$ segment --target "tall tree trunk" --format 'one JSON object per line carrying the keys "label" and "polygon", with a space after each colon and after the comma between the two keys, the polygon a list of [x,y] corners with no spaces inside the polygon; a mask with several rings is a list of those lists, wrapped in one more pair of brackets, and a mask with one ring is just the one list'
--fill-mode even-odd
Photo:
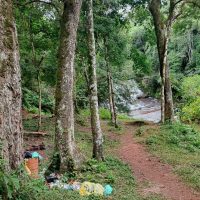
{"label": "tall tree trunk", "polygon": [[160,8],[161,10],[161,1],[159,0],[151,0],[149,7],[151,14],[152,14],[154,23],[155,31],[157,39],[157,45],[159,58],[160,66],[160,74],[162,82],[161,91],[161,122],[163,123],[168,120],[169,121],[173,121],[174,119],[173,101],[172,92],[171,86],[169,65],[167,60],[168,54],[168,46],[173,16],[174,8],[172,2],[170,5],[168,20],[165,23],[162,18]]}
{"label": "tall tree trunk", "polygon": [[58,153],[60,161],[60,165],[59,167],[61,172],[67,171],[71,171],[76,168],[79,168],[82,161],[82,156],[78,150],[75,144],[74,133],[74,104],[73,100],[74,70],[74,61],[76,44],[77,32],[78,25],[79,21],[80,11],[82,3],[82,0],[72,0],[70,1],[64,1],[64,8],[62,17],[61,28],[60,44],[59,51],[59,58],[57,79],[56,98],[56,112],[55,110],[56,118],[56,123],[55,128],[56,134],[55,139],[56,149]]}
{"label": "tall tree trunk", "polygon": [[107,78],[108,86],[109,100],[109,104],[111,119],[112,124],[117,128],[118,127],[117,122],[117,117],[115,105],[114,92],[112,76],[110,69],[109,63],[108,52],[107,38],[105,36],[104,40],[105,52],[105,58],[107,70]]}
{"label": "tall tree trunk", "polygon": [[103,136],[101,128],[100,121],[98,105],[97,87],[96,68],[96,60],[95,39],[94,34],[93,13],[93,0],[87,0],[87,4],[88,8],[87,14],[88,28],[87,26],[88,34],[88,39],[89,57],[89,61],[88,72],[89,80],[90,100],[91,119],[91,123],[93,138],[93,158],[97,159],[98,160],[104,160],[103,153]]}
{"label": "tall tree trunk", "polygon": [[3,145],[0,154],[6,162],[5,166],[7,170],[16,169],[22,161],[23,149],[22,121],[21,108],[21,98],[22,94],[21,89],[21,76],[19,62],[19,50],[18,43],[16,26],[13,15],[13,5],[12,0],[1,0],[0,3],[0,141]]}

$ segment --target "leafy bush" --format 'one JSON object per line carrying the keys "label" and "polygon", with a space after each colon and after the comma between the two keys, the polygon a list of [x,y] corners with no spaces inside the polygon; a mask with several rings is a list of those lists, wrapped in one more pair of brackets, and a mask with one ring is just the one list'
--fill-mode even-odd
{"label": "leafy bush", "polygon": [[[110,119],[110,111],[109,110],[104,108],[100,108],[99,110],[99,114],[101,119],[106,120]],[[81,115],[85,117],[90,117],[90,110],[88,109],[85,109],[81,110],[80,116]]]}
{"label": "leafy bush", "polygon": [[192,100],[196,99],[196,97],[200,96],[200,75],[195,75],[193,76],[187,77],[183,79],[182,86],[182,91],[183,97],[187,100]]}
{"label": "leafy bush", "polygon": [[156,136],[154,135],[150,136],[148,139],[147,137],[146,144],[149,145],[157,144],[158,140]]}
{"label": "leafy bush", "polygon": [[193,121],[198,120],[199,122],[200,118],[200,97],[197,98],[193,101],[192,102],[187,104],[182,108],[181,119],[184,121]]}
{"label": "leafy bush", "polygon": [[[38,94],[34,91],[30,90],[26,88],[23,88],[23,107],[30,112],[34,113],[38,113],[38,104],[39,98]],[[52,113],[54,109],[54,98],[50,95],[46,93],[43,93],[42,96],[42,110],[43,112]]]}
{"label": "leafy bush", "polygon": [[100,108],[99,110],[100,118],[104,120],[109,120],[110,118],[110,111],[109,110],[104,108]]}
{"label": "leafy bush", "polygon": [[[12,199],[14,193],[19,190],[20,186],[20,184],[17,175],[12,173],[10,174],[9,175],[5,168],[5,162],[0,156],[0,199]],[[2,146],[0,143],[0,151],[2,150]]]}
{"label": "leafy bush", "polygon": [[[199,151],[200,149],[200,133],[198,132],[193,128],[191,126],[180,123],[178,123],[171,125],[167,125],[163,126],[162,135],[166,140],[167,143],[171,145],[173,145],[179,148],[181,148],[187,150],[191,152]],[[166,132],[167,130],[167,134]]]}
{"label": "leafy bush", "polygon": [[[101,119],[104,120],[110,120],[111,118],[109,109],[103,108],[99,108],[99,114]],[[85,117],[90,117],[90,110],[88,109],[84,109],[80,111],[79,119],[80,117],[82,120],[82,117],[87,118]],[[126,120],[131,118],[129,117],[125,114],[117,114],[117,118],[121,120]]]}
{"label": "leafy bush", "polygon": [[181,119],[184,121],[191,121],[200,120],[200,75],[195,75],[193,76],[184,78],[182,84],[182,95],[184,99],[184,103],[185,102],[181,112]]}

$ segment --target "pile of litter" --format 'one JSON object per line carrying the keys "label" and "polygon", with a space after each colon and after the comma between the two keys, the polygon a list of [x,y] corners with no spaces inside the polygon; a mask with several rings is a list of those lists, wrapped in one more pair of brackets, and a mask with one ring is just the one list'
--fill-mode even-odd
{"label": "pile of litter", "polygon": [[93,194],[96,195],[104,196],[108,196],[112,194],[113,188],[109,185],[105,185],[104,188],[101,184],[97,183],[88,182],[86,181],[82,183],[77,181],[72,181],[68,183],[64,183],[60,180],[60,176],[57,174],[51,174],[51,175],[46,177],[46,180],[50,188],[56,187],[58,188],[75,191],[78,191],[81,196],[85,196]]}
{"label": "pile of litter", "polygon": [[[112,194],[113,190],[113,188],[109,185],[102,186],[101,184],[97,183],[88,182],[86,181],[82,183],[77,181],[71,181],[67,183],[62,182],[62,176],[56,173],[52,173],[51,175],[45,177],[47,185],[48,185],[50,189],[55,187],[68,190],[77,191],[78,191],[81,196],[85,196],[93,194],[96,195],[104,196],[108,196]],[[29,175],[33,178],[39,178],[39,161],[43,159],[43,157],[37,152],[26,151],[24,154],[25,168],[28,174]],[[43,174],[42,177],[44,177]]]}

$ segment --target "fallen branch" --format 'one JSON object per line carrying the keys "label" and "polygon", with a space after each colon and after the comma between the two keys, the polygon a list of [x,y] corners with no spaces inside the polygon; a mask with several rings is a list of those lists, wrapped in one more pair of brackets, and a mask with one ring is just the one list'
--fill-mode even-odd
{"label": "fallen branch", "polygon": [[24,131],[24,134],[27,135],[41,136],[50,136],[45,132],[36,132]]}

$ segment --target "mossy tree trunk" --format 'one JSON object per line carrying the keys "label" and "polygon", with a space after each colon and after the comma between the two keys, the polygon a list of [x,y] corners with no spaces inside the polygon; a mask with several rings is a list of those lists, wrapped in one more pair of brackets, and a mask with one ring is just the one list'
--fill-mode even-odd
{"label": "mossy tree trunk", "polygon": [[97,87],[96,66],[96,53],[95,44],[93,14],[93,0],[88,0],[86,1],[87,5],[87,21],[88,41],[88,46],[89,52],[88,59],[89,61],[88,72],[90,99],[91,120],[91,124],[93,137],[93,158],[97,159],[98,160],[104,160],[103,153],[103,134],[101,129],[99,113],[98,104]]}
{"label": "mossy tree trunk", "polygon": [[1,0],[0,3],[0,141],[3,145],[0,153],[3,158],[6,162],[5,166],[7,170],[15,169],[19,166],[22,161],[23,157],[23,144],[22,126],[21,103],[21,99],[22,95],[21,88],[21,76],[19,62],[19,50],[18,43],[16,26],[15,21],[13,15],[13,0]]}
{"label": "mossy tree trunk", "polygon": [[159,58],[160,66],[160,74],[162,82],[161,97],[161,122],[163,123],[166,121],[173,121],[174,119],[173,101],[171,85],[170,76],[170,70],[168,62],[168,45],[170,36],[171,28],[173,21],[175,18],[175,10],[177,5],[174,0],[170,0],[170,6],[168,15],[167,20],[164,20],[164,19],[161,12],[161,0],[151,0],[149,7],[151,13],[153,17],[154,24],[156,36],[157,38],[157,45]]}
{"label": "mossy tree trunk", "polygon": [[56,152],[57,150],[60,160],[60,165],[59,167],[61,172],[71,171],[75,169],[80,167],[82,161],[82,157],[75,144],[74,131],[74,95],[73,91],[74,83],[74,61],[76,45],[77,31],[78,26],[82,0],[72,0],[68,1],[64,1],[64,7],[61,24],[61,31],[59,52],[58,71],[57,77],[56,100],[56,109],[55,113],[56,117],[55,134]]}

